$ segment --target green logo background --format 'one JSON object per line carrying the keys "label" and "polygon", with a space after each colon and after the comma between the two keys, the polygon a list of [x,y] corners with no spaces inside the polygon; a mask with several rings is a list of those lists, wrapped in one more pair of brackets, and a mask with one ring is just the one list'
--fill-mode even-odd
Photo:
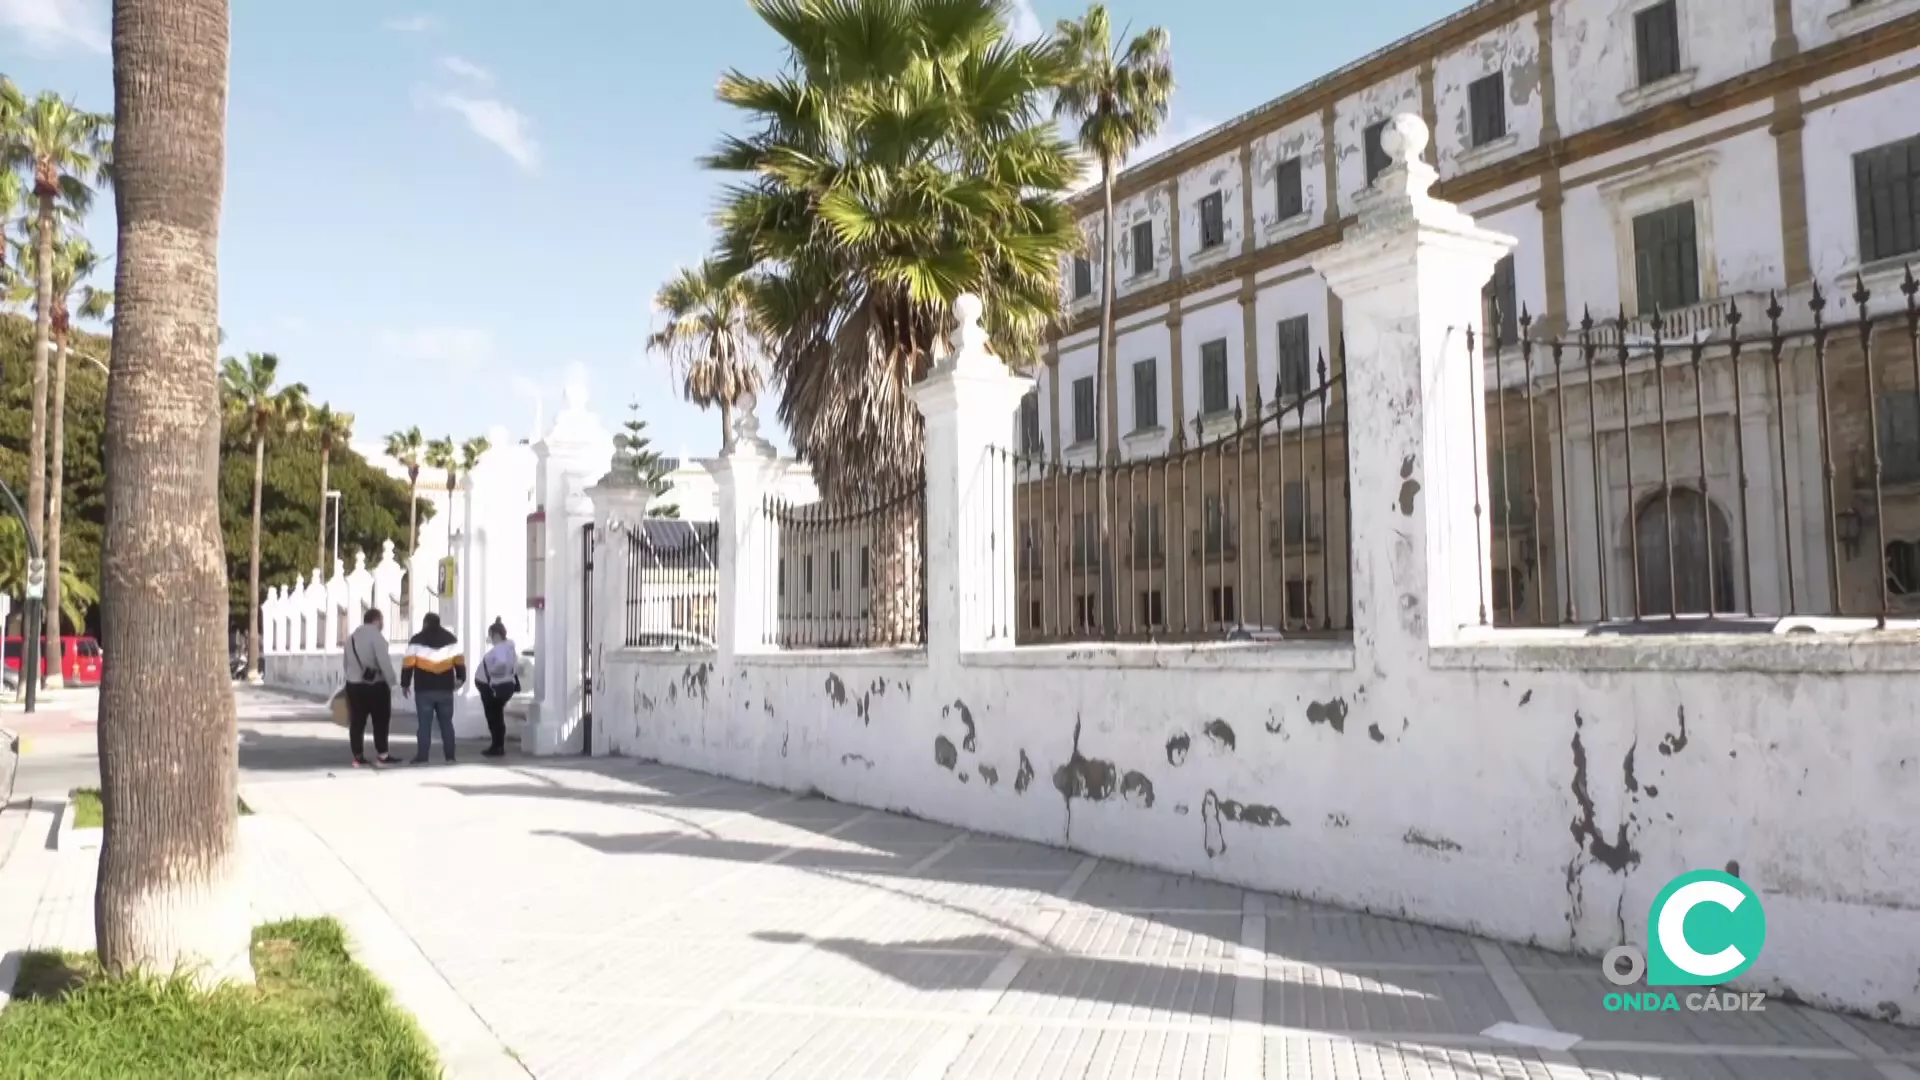
{"label": "green logo background", "polygon": [[[1757,892],[1742,880],[1718,870],[1699,870],[1680,875],[1667,884],[1654,900],[1649,915],[1646,984],[1651,987],[1724,985],[1749,969],[1759,956],[1766,937],[1766,917]],[[1712,955],[1731,945],[1743,955],[1744,961],[1724,974],[1703,977],[1679,968],[1667,955],[1660,938],[1659,924],[1662,911],[1680,889],[1697,881],[1717,881],[1737,889],[1746,899],[1733,911],[1712,902],[1697,904],[1688,912],[1684,922],[1685,943],[1698,953]]]}

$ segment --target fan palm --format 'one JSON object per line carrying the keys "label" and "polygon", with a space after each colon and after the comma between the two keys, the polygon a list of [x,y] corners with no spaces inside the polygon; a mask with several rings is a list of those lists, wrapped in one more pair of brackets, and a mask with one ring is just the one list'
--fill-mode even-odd
{"label": "fan palm", "polygon": [[[18,168],[20,161],[20,118],[26,107],[26,100],[15,83],[0,73],[0,231],[4,228],[24,206],[24,193]],[[0,289],[6,288],[12,280],[5,245],[0,243]]]}
{"label": "fan palm", "polygon": [[445,514],[447,526],[448,554],[452,550],[452,494],[456,488],[459,465],[458,451],[454,441],[450,436],[433,439],[427,444],[423,463],[428,468],[444,471],[449,498]]}
{"label": "fan palm", "polygon": [[667,324],[647,338],[647,349],[664,354],[681,375],[683,397],[702,409],[719,408],[723,434],[722,449],[732,446],[732,407],[745,395],[759,392],[761,382],[758,357],[763,350],[753,319],[748,281],[718,260],[710,258],[697,267],[682,270],[656,292],[655,304]]}
{"label": "fan palm", "polygon": [[111,117],[82,110],[50,91],[7,111],[17,113],[12,141],[0,147],[9,169],[23,169],[30,175],[37,214],[34,230],[35,256],[35,346],[31,401],[32,414],[29,453],[28,508],[29,526],[37,536],[46,537],[46,472],[49,354],[53,334],[55,253],[62,214],[83,217],[92,203],[93,183],[105,184],[109,179]]}
{"label": "fan palm", "polygon": [[418,479],[422,466],[426,445],[418,426],[391,433],[387,436],[384,447],[387,456],[402,466],[406,472],[409,488],[409,537],[404,565],[406,582],[401,592],[402,626],[410,620],[411,569],[413,554],[417,546],[418,502],[417,497]]}
{"label": "fan palm", "polygon": [[329,488],[330,458],[335,449],[348,444],[351,440],[354,418],[351,413],[336,410],[325,403],[310,410],[307,427],[317,437],[320,453],[320,515],[319,542],[316,566],[326,566],[327,540],[326,512]]}
{"label": "fan palm", "polygon": [[[1110,19],[1104,4],[1090,4],[1082,20],[1062,20],[1056,27],[1057,45],[1068,66],[1068,76],[1055,97],[1054,115],[1077,122],[1079,146],[1100,164],[1102,192],[1101,266],[1102,278],[1096,385],[1103,384],[1101,416],[1111,416],[1117,408],[1113,348],[1117,242],[1113,200],[1115,171],[1127,156],[1155,134],[1166,120],[1174,87],[1166,31],[1151,27],[1119,49],[1114,44]],[[1114,623],[1112,570],[1103,564],[1100,606],[1102,630],[1111,633]],[[1105,551],[1111,527],[1109,484],[1103,471],[1098,489],[1100,544]],[[1105,453],[1118,454],[1117,433],[1106,423]],[[1177,417],[1174,431],[1182,431]]]}
{"label": "fan palm", "polygon": [[727,191],[719,216],[722,256],[728,270],[754,270],[754,320],[768,337],[781,394],[779,414],[830,500],[901,488],[918,477],[923,451],[919,416],[907,390],[928,368],[959,294],[980,294],[1002,356],[1029,361],[1059,309],[1059,260],[1079,243],[1075,225],[1060,196],[1077,175],[1076,154],[1047,119],[1045,101],[1065,72],[1052,46],[1011,41],[1005,0],[750,0],[750,5],[786,44],[787,69],[769,78],[730,71],[719,82],[719,98],[743,112],[749,135],[726,138],[704,163],[744,177]]}
{"label": "fan palm", "polygon": [[266,447],[269,439],[302,429],[308,413],[307,388],[301,383],[278,386],[278,357],[272,354],[248,353],[244,360],[229,357],[222,361],[221,378],[222,401],[229,423],[243,426],[252,438],[255,458],[252,507],[248,627],[248,673],[258,671],[260,636],[260,592],[259,581],[263,485]]}

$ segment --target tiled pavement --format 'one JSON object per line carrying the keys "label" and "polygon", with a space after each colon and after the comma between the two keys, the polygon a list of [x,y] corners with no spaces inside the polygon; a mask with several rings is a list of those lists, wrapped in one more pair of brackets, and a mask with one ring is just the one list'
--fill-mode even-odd
{"label": "tiled pavement", "polygon": [[[246,795],[259,812],[246,840],[260,917],[345,908],[371,962],[444,1045],[464,1047],[450,1075],[493,1075],[510,1069],[483,1051],[487,1029],[532,1076],[560,1078],[1124,1078],[1671,1078],[1675,1080],[1920,1080],[1920,1033],[1772,1002],[1764,1014],[1606,1014],[1599,1005],[1605,987],[1593,963],[985,836],[634,761],[537,765],[524,761],[249,782]],[[87,946],[92,856],[26,851],[0,873],[14,881],[21,857],[42,866],[45,886],[31,904],[0,883],[0,947],[16,948],[23,916],[29,942]],[[1582,1036],[1567,1053],[1516,1046],[1481,1034],[1503,1020]]]}

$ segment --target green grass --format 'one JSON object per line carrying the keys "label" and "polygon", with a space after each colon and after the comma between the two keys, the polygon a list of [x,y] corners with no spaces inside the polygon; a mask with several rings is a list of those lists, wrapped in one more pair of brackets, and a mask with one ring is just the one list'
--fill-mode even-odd
{"label": "green grass", "polygon": [[37,952],[23,956],[13,1003],[0,1013],[0,1080],[41,1080],[170,1077],[221,1078],[437,1078],[442,1075],[435,1052],[412,1018],[394,1005],[386,988],[349,957],[342,927],[332,919],[302,919],[260,926],[253,934],[252,957],[257,984],[198,991],[184,980],[141,977],[110,979],[100,974],[93,955]]}
{"label": "green grass", "polygon": [[[104,814],[100,793],[96,788],[79,788],[70,792],[74,820],[73,827],[77,829],[103,828]],[[237,807],[240,816],[250,816],[253,812],[242,798]]]}

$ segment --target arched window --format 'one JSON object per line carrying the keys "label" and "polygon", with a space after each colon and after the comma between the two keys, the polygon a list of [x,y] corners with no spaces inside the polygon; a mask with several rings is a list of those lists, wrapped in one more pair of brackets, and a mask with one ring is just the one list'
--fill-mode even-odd
{"label": "arched window", "polygon": [[[1667,614],[1703,614],[1708,611],[1710,594],[1712,611],[1729,613],[1735,606],[1733,554],[1729,524],[1723,511],[1693,488],[1675,487],[1667,494],[1657,494],[1647,499],[1638,512],[1635,524],[1639,565],[1639,613],[1644,616]],[[1671,517],[1671,550],[1669,546],[1669,513]]]}

